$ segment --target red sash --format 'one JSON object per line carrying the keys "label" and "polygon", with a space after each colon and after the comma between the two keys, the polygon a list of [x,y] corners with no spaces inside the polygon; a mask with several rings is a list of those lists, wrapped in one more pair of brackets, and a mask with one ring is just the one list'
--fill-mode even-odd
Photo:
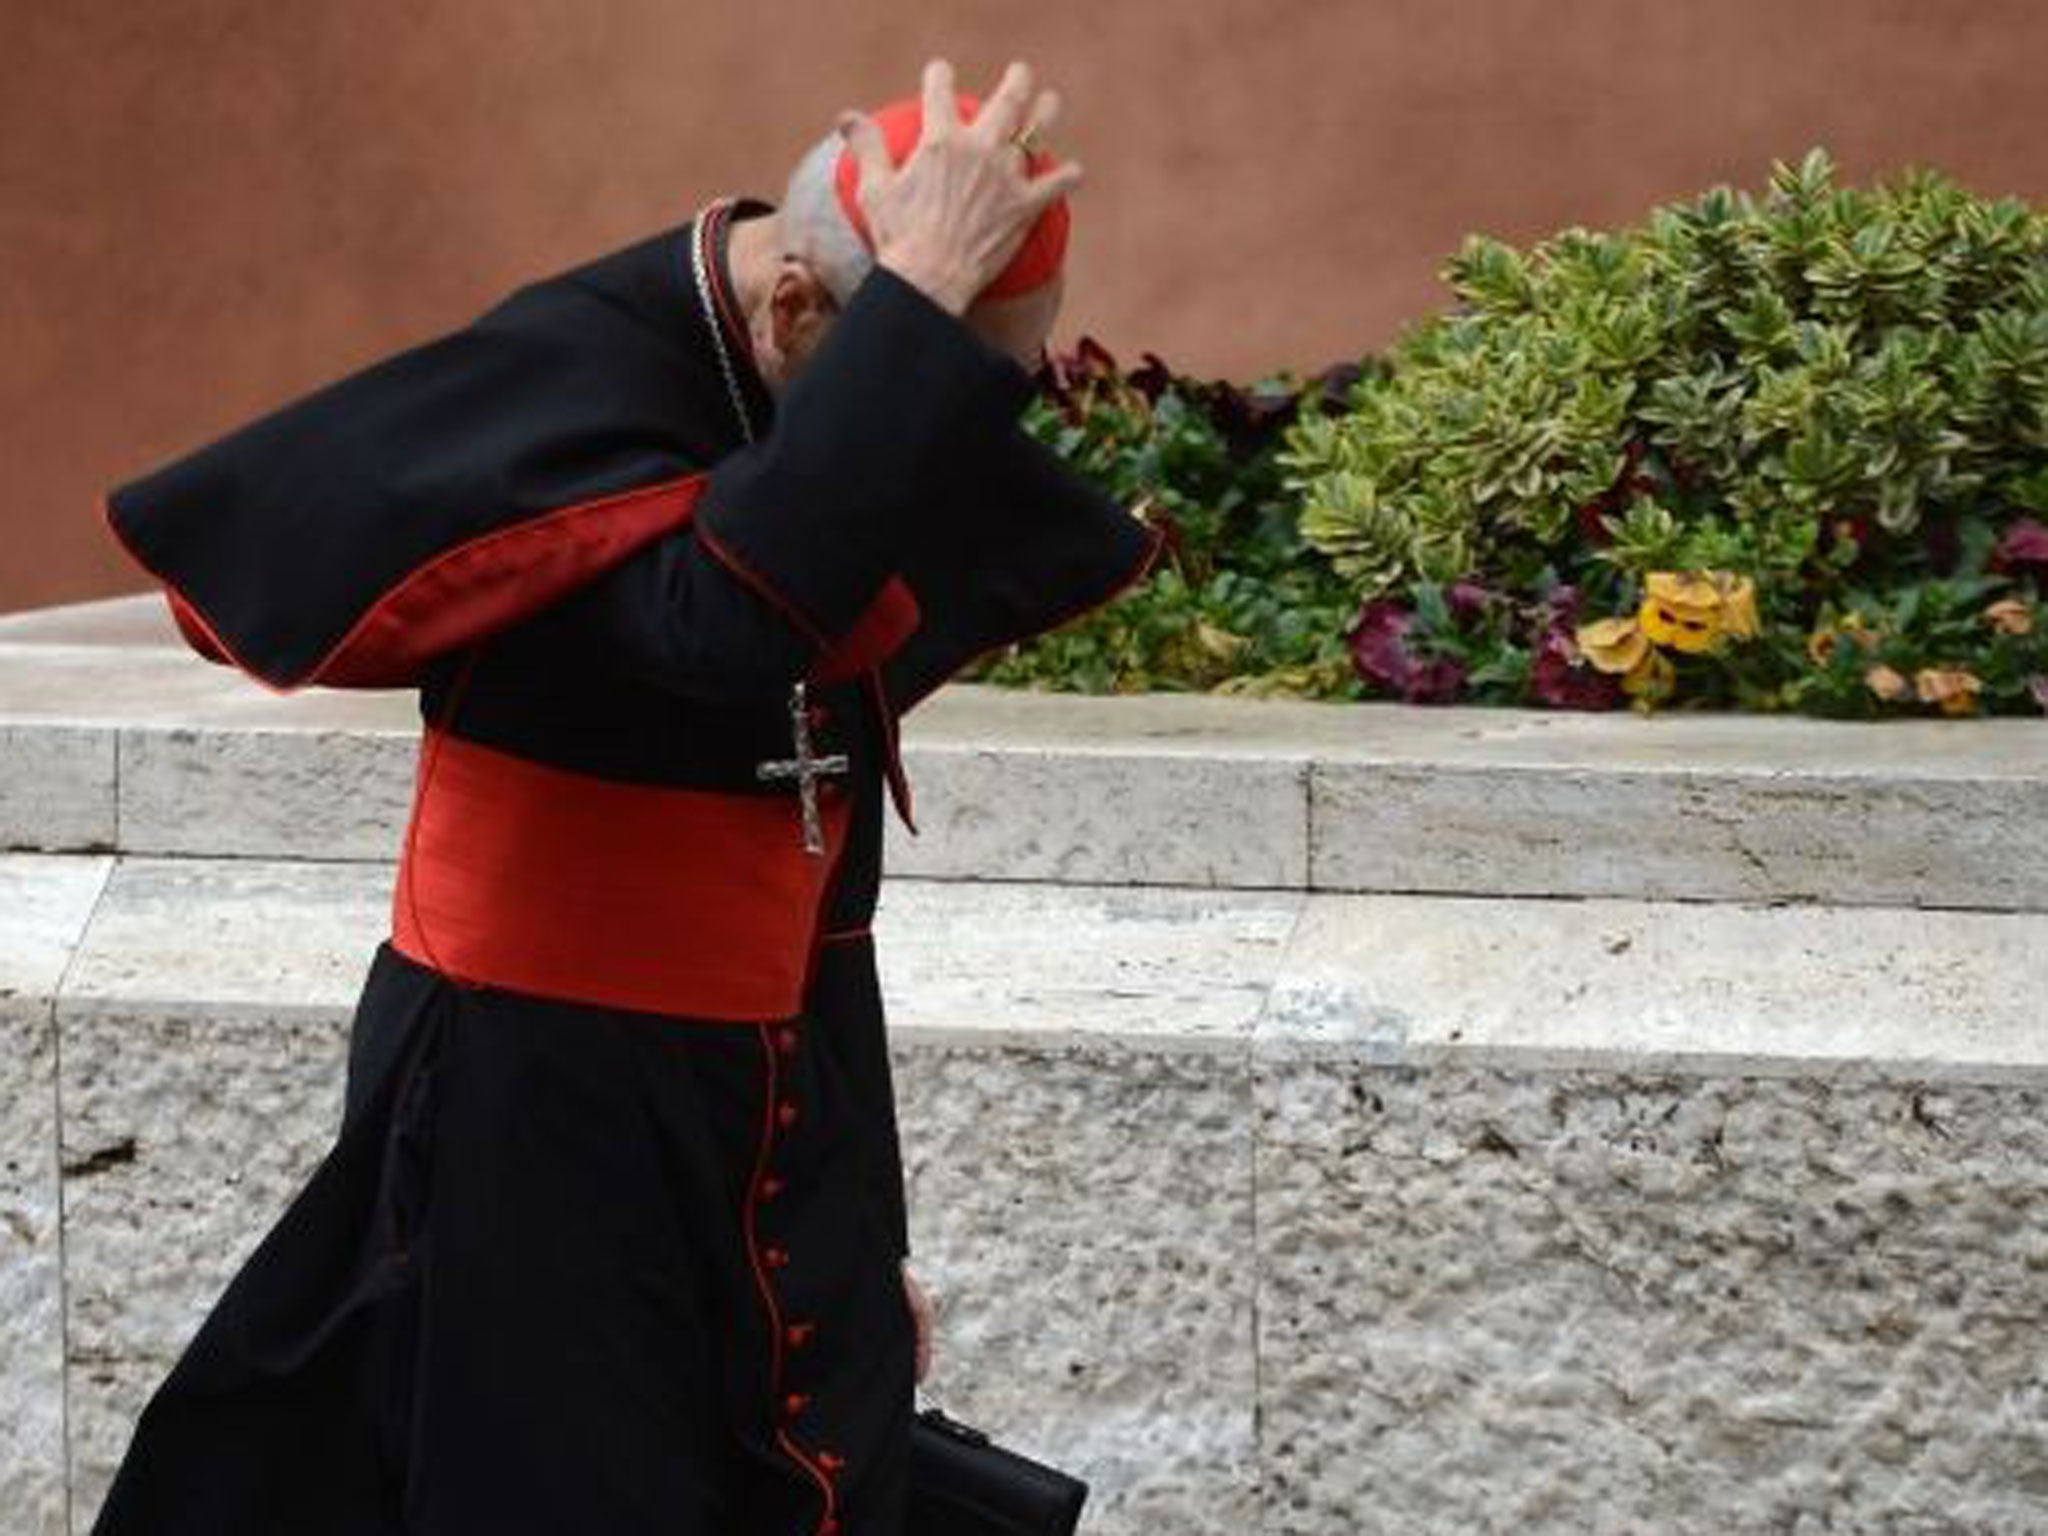
{"label": "red sash", "polygon": [[561,1000],[722,1022],[783,1019],[801,1011],[829,877],[844,846],[849,809],[844,791],[827,783],[819,795],[827,847],[824,857],[804,852],[796,795],[726,793],[620,783],[535,763],[429,728],[422,745],[418,787],[394,901],[394,947],[457,981]]}

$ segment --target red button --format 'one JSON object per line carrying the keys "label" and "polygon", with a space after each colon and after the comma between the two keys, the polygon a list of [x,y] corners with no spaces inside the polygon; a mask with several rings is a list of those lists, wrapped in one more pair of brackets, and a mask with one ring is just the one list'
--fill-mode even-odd
{"label": "red button", "polygon": [[818,1528],[817,1536],[839,1536],[841,1525],[837,1519],[828,1517]]}
{"label": "red button", "polygon": [[778,1031],[776,1038],[776,1047],[784,1056],[795,1053],[799,1043],[799,1037],[795,1028],[785,1027]]}
{"label": "red button", "polygon": [[799,1350],[806,1347],[816,1332],[815,1324],[808,1322],[795,1322],[788,1325],[786,1329],[787,1343],[792,1350]]}
{"label": "red button", "polygon": [[766,1176],[762,1181],[759,1188],[759,1198],[764,1201],[773,1201],[782,1193],[786,1186],[782,1179],[772,1176]]}
{"label": "red button", "polygon": [[780,1127],[785,1130],[792,1128],[797,1122],[799,1117],[799,1107],[792,1101],[785,1100],[777,1108],[777,1120]]}
{"label": "red button", "polygon": [[817,1460],[821,1468],[828,1474],[836,1474],[844,1470],[847,1464],[843,1457],[828,1451],[820,1451],[817,1455]]}
{"label": "red button", "polygon": [[761,1256],[763,1264],[770,1269],[778,1269],[786,1266],[789,1262],[789,1256],[785,1250],[779,1247],[771,1247],[764,1250]]}
{"label": "red button", "polygon": [[792,1419],[802,1414],[809,1405],[810,1399],[808,1395],[799,1393],[791,1393],[784,1400],[785,1416]]}

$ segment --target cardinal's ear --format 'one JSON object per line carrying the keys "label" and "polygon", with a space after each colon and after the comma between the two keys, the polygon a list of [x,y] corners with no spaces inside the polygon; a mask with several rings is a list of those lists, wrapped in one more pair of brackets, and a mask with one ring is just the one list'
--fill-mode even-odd
{"label": "cardinal's ear", "polygon": [[828,288],[812,267],[799,257],[785,257],[779,265],[764,319],[766,336],[757,336],[757,344],[763,344],[763,372],[776,382],[785,383],[797,373],[820,341],[839,309]]}

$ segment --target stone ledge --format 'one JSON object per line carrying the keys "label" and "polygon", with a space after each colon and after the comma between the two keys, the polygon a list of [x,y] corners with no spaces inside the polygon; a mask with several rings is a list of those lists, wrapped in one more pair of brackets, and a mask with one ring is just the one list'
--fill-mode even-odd
{"label": "stone ledge", "polygon": [[1254,1044],[1262,1055],[1290,1062],[1322,1060],[1398,1068],[1796,1078],[1815,1081],[1944,1081],[2048,1085],[2048,1032],[2042,1029],[2041,977],[2048,918],[2040,915],[1582,900],[1311,897],[1260,1019]]}
{"label": "stone ledge", "polygon": [[[901,880],[886,885],[875,932],[893,1033],[904,1047],[1113,1051],[1352,1061],[1375,1067],[1593,1071],[2048,1083],[2048,1033],[2040,1029],[2039,957],[2048,947],[2048,915],[1625,901],[1440,898]],[[380,863],[15,856],[0,859],[25,910],[73,912],[86,891],[93,916],[74,952],[55,950],[47,922],[0,930],[0,976],[46,974],[60,952],[68,967],[54,997],[59,1021],[105,1011],[163,1011],[323,1023],[348,1012],[377,938],[388,931],[391,865]]]}
{"label": "stone ledge", "polygon": [[[1069,698],[960,687],[946,690],[907,721],[906,739],[925,835],[891,831],[891,869],[921,878],[1413,894],[1562,896],[2048,911],[2048,730],[2032,721],[1850,723],[1677,714],[1650,719],[1516,711],[1236,701],[1199,697]],[[411,789],[415,714],[411,695],[320,693],[278,698],[149,636],[146,618],[112,604],[80,617],[24,616],[0,625],[0,847],[267,859],[387,859],[395,854]]]}

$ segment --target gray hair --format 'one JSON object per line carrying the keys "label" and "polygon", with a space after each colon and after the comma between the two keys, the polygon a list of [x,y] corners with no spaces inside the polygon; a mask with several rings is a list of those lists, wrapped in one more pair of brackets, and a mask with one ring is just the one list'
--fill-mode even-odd
{"label": "gray hair", "polygon": [[839,305],[843,307],[875,265],[875,258],[845,214],[836,192],[836,169],[845,143],[836,131],[814,146],[802,159],[790,177],[780,215],[786,253],[806,260]]}

